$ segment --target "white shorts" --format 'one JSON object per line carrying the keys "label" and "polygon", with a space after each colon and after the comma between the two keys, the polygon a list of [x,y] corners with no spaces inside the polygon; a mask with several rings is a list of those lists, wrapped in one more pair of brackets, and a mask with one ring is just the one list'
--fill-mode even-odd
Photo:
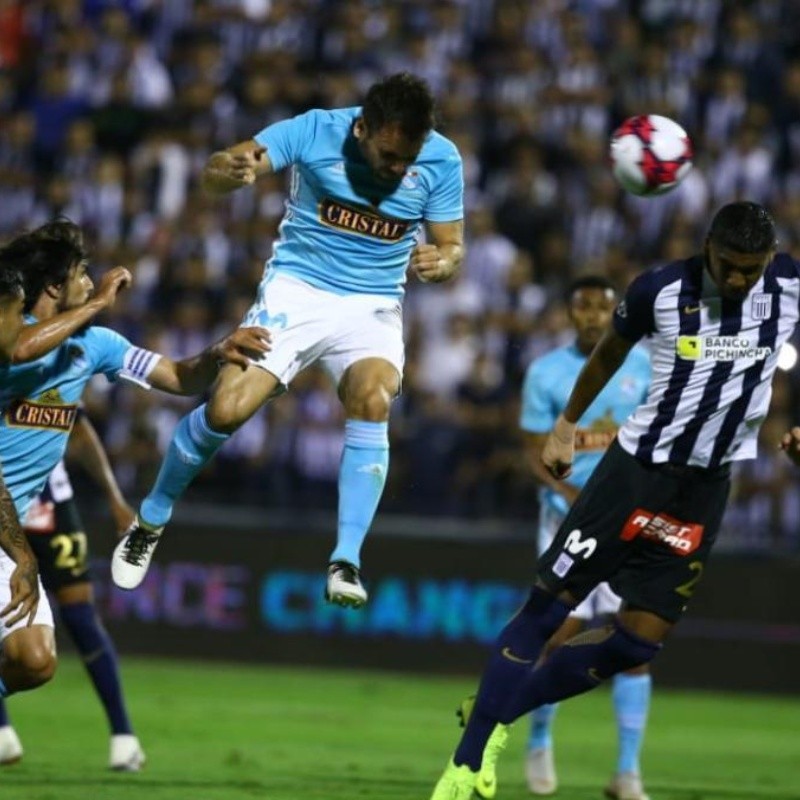
{"label": "white shorts", "polygon": [[401,301],[387,296],[359,294],[340,295],[317,288],[289,275],[274,272],[261,283],[257,299],[245,316],[242,326],[259,325],[269,329],[272,335],[272,350],[253,363],[273,374],[286,386],[304,368],[319,360],[338,387],[343,374],[353,363],[368,358],[380,358],[392,363],[402,379],[404,356]]}
{"label": "white shorts", "polygon": [[[16,567],[15,563],[4,551],[0,550],[0,609],[4,608],[10,600],[11,594],[9,582],[11,575]],[[54,627],[53,617],[46,593],[39,578],[39,604],[32,624]],[[25,627],[27,623],[27,616],[10,627],[6,626],[4,621],[0,619],[0,641],[14,631]]]}
{"label": "white shorts", "polygon": [[[612,591],[608,583],[604,582],[598,585],[582,602],[573,609],[570,616],[583,620],[590,620],[600,616],[616,614],[621,606],[621,598]],[[549,547],[565,517],[547,505],[542,503],[540,512],[538,536],[538,551],[540,555]]]}

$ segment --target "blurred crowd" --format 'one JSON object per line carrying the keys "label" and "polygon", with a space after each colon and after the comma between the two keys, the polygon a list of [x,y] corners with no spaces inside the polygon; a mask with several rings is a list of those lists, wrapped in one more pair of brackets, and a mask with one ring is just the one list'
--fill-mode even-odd
{"label": "blurred crowd", "polygon": [[[782,248],[800,252],[800,15],[788,0],[352,0],[0,0],[0,236],[64,215],[84,226],[92,244],[95,270],[121,263],[132,267],[136,283],[106,322],[147,347],[181,358],[238,324],[252,297],[282,216],[286,175],[270,176],[220,202],[199,190],[197,176],[210,152],[251,137],[265,125],[310,108],[357,105],[368,85],[385,74],[407,69],[427,79],[438,98],[438,127],[458,144],[466,168],[468,253],[460,279],[444,286],[410,284],[405,305],[408,357],[403,393],[394,410],[391,475],[384,510],[470,516],[531,516],[537,508],[532,480],[521,455],[517,421],[521,378],[531,359],[571,338],[562,297],[569,280],[584,272],[604,272],[622,289],[640,269],[698,251],[711,213],[724,202],[743,197],[767,204],[778,220]],[[193,491],[218,500],[290,507],[332,505],[343,434],[341,410],[324,376],[313,369],[234,437]],[[659,199],[640,199],[621,193],[606,164],[608,135],[627,115],[659,112],[676,119],[689,131],[696,150],[695,168],[677,190]],[[135,497],[149,485],[182,404],[148,394],[96,384],[86,399],[127,489]],[[736,531],[797,545],[797,479],[779,460],[773,439],[798,409],[795,370],[783,374],[761,459],[742,476]]]}

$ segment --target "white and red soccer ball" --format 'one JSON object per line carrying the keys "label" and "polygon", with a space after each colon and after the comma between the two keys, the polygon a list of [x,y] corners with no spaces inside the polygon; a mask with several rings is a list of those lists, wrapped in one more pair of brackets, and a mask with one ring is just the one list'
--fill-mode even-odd
{"label": "white and red soccer ball", "polygon": [[610,146],[610,155],[613,174],[623,188],[635,195],[642,196],[660,195],[676,187],[692,168],[693,146],[685,130],[673,120],[663,116],[651,114],[631,117],[623,122],[612,135]]}

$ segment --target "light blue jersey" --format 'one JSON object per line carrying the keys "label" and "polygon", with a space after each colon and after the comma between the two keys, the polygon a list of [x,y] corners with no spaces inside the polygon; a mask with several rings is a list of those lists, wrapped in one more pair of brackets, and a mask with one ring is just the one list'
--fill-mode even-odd
{"label": "light blue jersey", "polygon": [[[646,351],[639,346],[631,350],[623,364],[580,419],[576,434],[575,456],[571,474],[567,482],[579,488],[583,487],[613,439],[619,427],[635,409],[645,400],[650,380],[650,362]],[[558,416],[564,409],[586,358],[574,344],[553,351],[532,363],[526,374],[523,389],[520,425],[527,432],[545,434],[550,432]],[[540,502],[560,514],[566,514],[569,506],[563,496],[544,486],[540,492]]]}
{"label": "light blue jersey", "polygon": [[463,219],[463,178],[461,158],[454,144],[436,132],[429,133],[417,158],[399,183],[388,183],[374,174],[362,156],[351,128],[362,109],[356,107],[326,111],[313,110],[263,129],[253,138],[266,149],[274,171],[292,166],[291,185],[286,210],[268,267],[271,271],[288,273],[316,287],[340,294],[370,294],[402,296],[409,259],[423,221],[451,222]]}
{"label": "light blue jersey", "polygon": [[4,479],[15,505],[19,519],[24,520],[31,503],[43,489],[49,475],[63,457],[85,385],[96,374],[104,374],[111,380],[123,377],[146,385],[146,376],[159,356],[133,346],[126,338],[111,330],[100,327],[88,327],[39,359],[25,364],[0,366],[0,404],[3,408],[0,423],[0,460]]}

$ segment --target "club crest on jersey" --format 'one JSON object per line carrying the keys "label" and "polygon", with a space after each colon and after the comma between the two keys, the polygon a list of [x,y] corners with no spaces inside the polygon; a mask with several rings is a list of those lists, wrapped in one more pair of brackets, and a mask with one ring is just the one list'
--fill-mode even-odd
{"label": "club crest on jersey", "polygon": [[320,222],[327,226],[352,233],[390,242],[399,241],[409,229],[411,222],[405,220],[384,216],[364,207],[344,203],[338,200],[330,198],[324,198],[319,204],[318,209]]}
{"label": "club crest on jersey", "polygon": [[766,293],[757,293],[752,297],[751,315],[754,320],[764,320],[770,318],[772,311],[772,307],[773,295]]}
{"label": "club crest on jersey", "polygon": [[409,170],[404,176],[401,182],[401,186],[405,189],[412,190],[418,188],[419,178],[419,173],[415,170]]}
{"label": "club crest on jersey", "polygon": [[9,427],[14,427],[57,430],[67,433],[72,429],[77,413],[78,404],[67,404],[63,400],[58,389],[52,389],[44,392],[37,400],[17,399],[9,406],[5,413],[6,423]]}

